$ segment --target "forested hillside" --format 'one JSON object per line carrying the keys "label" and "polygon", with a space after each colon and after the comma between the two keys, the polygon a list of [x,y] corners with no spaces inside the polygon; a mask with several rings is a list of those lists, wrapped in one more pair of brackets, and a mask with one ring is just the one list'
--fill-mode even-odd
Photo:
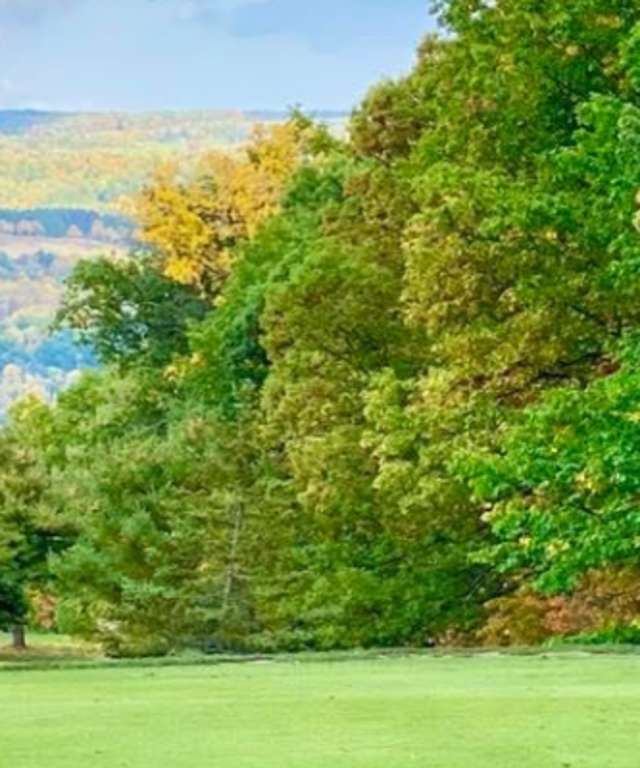
{"label": "forested hillside", "polygon": [[[3,184],[0,193],[0,420],[14,400],[30,392],[51,398],[93,359],[87,349],[73,345],[70,332],[48,339],[50,326],[59,303],[64,279],[81,258],[117,253],[133,244],[135,225],[128,216],[128,199],[149,182],[158,166],[188,174],[198,159],[217,149],[233,153],[249,138],[257,121],[274,124],[283,119],[283,114],[227,112],[119,114],[115,113],[82,114],[28,111],[0,111],[0,164]],[[336,128],[342,123],[339,115],[326,115]]]}
{"label": "forested hillside", "polygon": [[[247,141],[256,122],[277,122],[283,120],[283,114],[230,111],[212,111],[172,113],[104,113],[0,112],[0,162],[3,183],[0,189],[0,208],[20,209],[47,208],[83,208],[91,210],[118,212],[121,199],[140,189],[159,163],[180,161],[186,157],[195,157],[214,148],[234,148]],[[338,125],[344,120],[338,115],[327,116]]]}
{"label": "forested hillside", "polygon": [[104,215],[81,209],[43,209],[23,210],[1,209],[0,214],[0,417],[3,421],[12,403],[28,394],[35,394],[49,401],[74,380],[82,370],[95,364],[94,355],[88,347],[78,344],[74,335],[68,331],[52,334],[51,325],[62,298],[63,284],[80,260],[105,255],[113,258],[125,252],[133,239],[133,224],[122,216]]}
{"label": "forested hillside", "polygon": [[136,199],[133,209],[148,254],[82,262],[69,280],[57,324],[91,344],[104,367],[86,375],[51,407],[28,399],[16,411],[0,442],[0,600],[7,622],[20,622],[46,598],[55,597],[58,627],[102,642],[114,654],[146,654],[197,644],[213,650],[330,648],[439,644],[530,644],[551,638],[636,641],[640,636],[640,385],[640,9],[636,0],[449,0],[438,3],[444,31],[422,43],[414,70],[401,80],[379,83],[355,112],[345,139],[295,113],[285,125],[266,127],[235,155],[211,155],[184,175],[164,168]]}
{"label": "forested hillside", "polygon": [[49,400],[76,378],[80,371],[95,364],[94,355],[88,347],[78,344],[74,334],[68,331],[51,334],[51,325],[62,299],[64,283],[80,260],[109,254],[111,258],[125,252],[125,244],[81,237],[48,237],[43,234],[18,235],[7,231],[14,226],[24,231],[27,222],[36,223],[39,213],[29,212],[30,219],[20,218],[24,212],[1,211],[0,216],[0,419],[4,420],[8,410],[14,402],[28,394],[35,394]]}

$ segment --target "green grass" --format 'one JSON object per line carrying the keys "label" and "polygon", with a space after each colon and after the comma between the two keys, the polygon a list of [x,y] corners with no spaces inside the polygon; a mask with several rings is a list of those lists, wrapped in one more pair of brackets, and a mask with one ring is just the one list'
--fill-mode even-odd
{"label": "green grass", "polygon": [[0,670],[3,711],[0,720],[0,764],[22,768],[274,768],[592,768],[637,768],[640,725],[640,658],[636,656],[588,656],[577,654],[540,656],[417,657],[307,663],[293,661],[210,666],[125,667],[49,670]]}

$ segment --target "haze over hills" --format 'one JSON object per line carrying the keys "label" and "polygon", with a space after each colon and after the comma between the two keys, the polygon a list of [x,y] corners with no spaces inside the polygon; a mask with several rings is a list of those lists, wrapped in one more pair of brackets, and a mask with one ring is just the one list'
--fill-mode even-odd
{"label": "haze over hills", "polygon": [[[282,121],[285,113],[222,111],[127,113],[69,113],[28,110],[1,110],[0,115],[0,365],[0,418],[15,399],[31,391],[49,399],[93,359],[89,350],[77,348],[67,334],[50,336],[50,324],[61,296],[64,280],[79,259],[107,252],[120,252],[132,246],[134,227],[121,213],[123,200],[141,188],[159,165],[167,161],[190,162],[212,149],[233,151],[247,140],[256,124]],[[317,115],[339,129],[344,116],[329,112]]]}
{"label": "haze over hills", "polygon": [[138,189],[158,163],[183,157],[193,157],[214,148],[232,148],[246,141],[255,123],[281,120],[283,115],[278,113],[206,112],[124,114],[120,113],[60,113],[29,111],[0,111],[0,163],[3,183],[0,187],[0,208],[79,207],[103,211],[116,208],[121,197]]}

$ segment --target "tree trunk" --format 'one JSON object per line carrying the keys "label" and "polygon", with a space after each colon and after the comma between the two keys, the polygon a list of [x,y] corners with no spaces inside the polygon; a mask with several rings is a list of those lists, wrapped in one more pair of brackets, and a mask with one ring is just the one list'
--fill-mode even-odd
{"label": "tree trunk", "polygon": [[237,505],[234,510],[233,516],[232,531],[228,564],[223,594],[222,611],[222,615],[226,617],[229,612],[234,584],[236,579],[237,561],[238,552],[244,519],[243,509],[241,505]]}
{"label": "tree trunk", "polygon": [[12,645],[14,650],[22,652],[27,650],[26,638],[25,629],[24,625],[15,625],[12,629]]}

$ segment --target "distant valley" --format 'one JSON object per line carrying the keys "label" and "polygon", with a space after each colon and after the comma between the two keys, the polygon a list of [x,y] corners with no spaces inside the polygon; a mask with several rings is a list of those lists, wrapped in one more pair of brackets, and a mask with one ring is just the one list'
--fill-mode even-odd
{"label": "distant valley", "polygon": [[117,254],[124,249],[124,243],[107,243],[87,238],[49,237],[42,235],[15,235],[1,231],[0,217],[0,417],[4,415],[14,401],[27,393],[50,399],[77,376],[79,370],[93,364],[91,350],[80,347],[68,333],[51,333],[51,324],[62,295],[64,280],[79,260],[105,253]]}
{"label": "distant valley", "polygon": [[[64,280],[79,260],[100,254],[125,252],[133,243],[134,225],[122,214],[126,198],[140,189],[160,164],[170,162],[190,163],[212,149],[233,151],[248,139],[256,123],[282,121],[284,114],[228,111],[181,113],[54,113],[30,111],[0,111],[0,376],[0,419],[18,397],[31,393],[50,399],[93,361],[90,350],[79,348],[67,334],[50,335],[50,326],[62,294]],[[319,117],[339,127],[344,119],[338,114],[326,113]]]}

